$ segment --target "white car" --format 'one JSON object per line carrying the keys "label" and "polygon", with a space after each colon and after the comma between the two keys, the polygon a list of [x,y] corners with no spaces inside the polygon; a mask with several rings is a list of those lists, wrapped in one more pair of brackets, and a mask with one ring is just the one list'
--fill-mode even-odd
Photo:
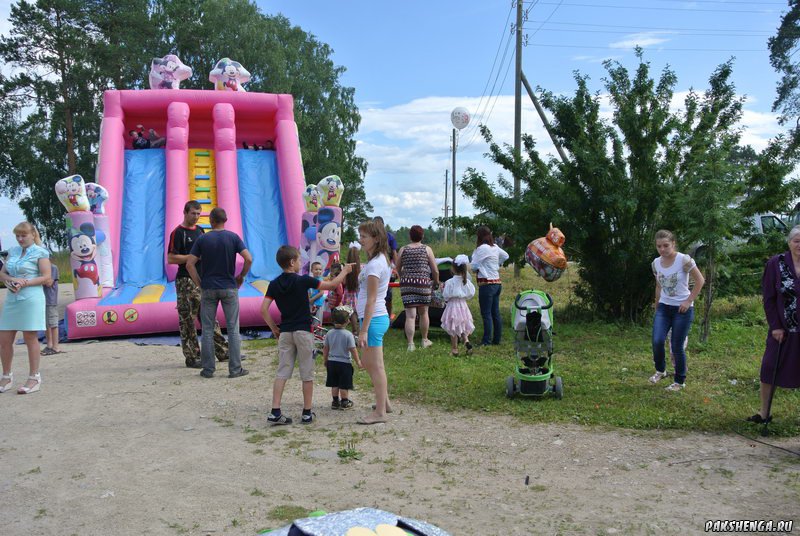
{"label": "white car", "polygon": [[[785,235],[788,233],[789,227],[777,214],[770,212],[759,213],[749,217],[751,225],[750,229],[746,236],[751,236],[767,234],[771,232],[777,231]],[[689,246],[689,255],[700,262],[704,259],[706,246],[701,242],[695,242]],[[746,237],[740,236],[727,242],[727,245],[734,246],[742,243],[746,241]],[[800,218],[799,212],[796,218]]]}

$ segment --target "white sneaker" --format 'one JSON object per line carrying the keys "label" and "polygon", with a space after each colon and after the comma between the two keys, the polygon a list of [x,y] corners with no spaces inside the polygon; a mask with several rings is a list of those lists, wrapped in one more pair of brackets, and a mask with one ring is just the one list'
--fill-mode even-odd
{"label": "white sneaker", "polygon": [[679,383],[675,382],[665,388],[665,390],[675,392],[683,390],[685,387],[685,383]]}
{"label": "white sneaker", "polygon": [[658,382],[664,378],[668,376],[666,372],[662,372],[656,371],[655,374],[650,377],[649,380],[650,383],[654,384]]}
{"label": "white sneaker", "polygon": [[433,344],[433,342],[428,339],[422,339],[422,347],[424,348],[428,348],[432,346]]}
{"label": "white sneaker", "polygon": [[408,352],[414,352],[416,348],[414,343],[413,342],[408,344],[407,349]]}

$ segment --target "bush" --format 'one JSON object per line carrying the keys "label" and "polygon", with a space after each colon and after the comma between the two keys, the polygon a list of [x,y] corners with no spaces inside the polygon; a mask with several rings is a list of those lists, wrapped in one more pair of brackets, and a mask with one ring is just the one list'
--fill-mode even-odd
{"label": "bush", "polygon": [[786,250],[786,238],[782,233],[775,232],[765,235],[753,236],[744,244],[735,248],[728,254],[728,258],[718,268],[716,292],[719,297],[734,296],[748,296],[760,293],[761,279],[766,261],[771,257]]}

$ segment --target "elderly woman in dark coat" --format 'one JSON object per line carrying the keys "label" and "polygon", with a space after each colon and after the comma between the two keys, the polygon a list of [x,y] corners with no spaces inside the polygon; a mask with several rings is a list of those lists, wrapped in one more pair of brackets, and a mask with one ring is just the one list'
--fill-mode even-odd
{"label": "elderly woman in dark coat", "polygon": [[761,410],[747,419],[749,422],[762,423],[771,419],[768,408],[776,362],[780,355],[780,365],[774,381],[776,387],[791,388],[800,388],[800,314],[798,310],[800,302],[800,224],[791,229],[788,236],[788,251],[773,257],[767,262],[762,280],[763,304],[769,329],[760,375],[760,392]]}

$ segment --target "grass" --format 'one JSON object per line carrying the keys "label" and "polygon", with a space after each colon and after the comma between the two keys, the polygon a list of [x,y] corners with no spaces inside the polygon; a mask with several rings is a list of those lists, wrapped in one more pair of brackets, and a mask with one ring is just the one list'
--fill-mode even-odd
{"label": "grass", "polygon": [[[650,340],[651,324],[601,322],[585,312],[573,289],[579,278],[573,266],[556,283],[547,283],[526,266],[515,280],[512,268],[502,269],[501,313],[503,317],[503,344],[478,350],[471,356],[451,357],[449,336],[439,328],[431,329],[432,348],[407,354],[403,330],[390,329],[384,340],[384,356],[392,397],[451,410],[463,409],[482,412],[487,415],[510,415],[522,423],[565,422],[630,429],[723,432],[737,431],[755,435],[761,430],[742,421],[758,409],[759,370],[767,329],[759,296],[718,299],[714,305],[711,336],[706,344],[699,341],[701,302],[696,309],[696,317],[689,342],[687,389],[678,393],[667,393],[660,384],[654,387],[646,381],[654,370]],[[557,374],[563,378],[564,399],[535,399],[518,396],[509,400],[505,395],[505,379],[513,374],[515,362],[510,316],[513,298],[519,291],[534,288],[546,291],[554,298],[554,363]],[[772,411],[775,418],[769,430],[779,436],[800,436],[800,420],[795,409],[800,403],[800,392],[780,389],[776,394]],[[367,399],[372,388],[367,374],[359,371],[355,376],[356,386]],[[479,340],[482,330],[477,297],[469,303],[476,326],[473,341]],[[268,348],[277,344],[273,340],[248,342],[251,347]],[[399,292],[395,292],[395,314],[400,312]]]}
{"label": "grass", "polygon": [[270,519],[278,521],[289,521],[305,517],[310,513],[310,510],[296,505],[279,505],[272,509],[267,516]]}
{"label": "grass", "polygon": [[[758,296],[721,301],[716,304],[710,339],[705,345],[699,342],[699,317],[690,336],[687,388],[679,393],[667,393],[661,385],[652,387],[647,381],[653,370],[650,336],[651,325],[619,324],[579,319],[572,313],[579,305],[572,289],[578,275],[571,269],[556,283],[546,283],[526,267],[519,279],[514,279],[511,269],[504,269],[501,308],[503,319],[503,342],[500,346],[481,349],[472,356],[451,357],[448,335],[441,329],[431,329],[432,348],[407,354],[403,331],[392,329],[386,335],[384,347],[386,367],[392,396],[449,410],[462,409],[512,416],[522,423],[567,422],[644,430],[661,429],[756,433],[756,429],[745,424],[742,419],[758,408],[758,378],[767,328]],[[505,395],[505,380],[514,370],[515,358],[510,325],[510,308],[517,291],[530,288],[544,289],[554,297],[554,365],[564,384],[564,399],[532,399],[518,396],[509,400]],[[800,392],[778,390],[773,406],[774,422],[770,429],[775,435],[792,436],[800,434],[800,424],[795,409],[800,402]],[[476,326],[475,341],[482,331],[476,297],[470,304]],[[367,374],[359,373],[356,377],[357,386],[365,393],[371,392],[371,385]]]}
{"label": "grass", "polygon": [[73,279],[72,274],[72,269],[70,263],[69,251],[61,251],[57,252],[54,252],[51,257],[51,261],[58,267],[59,273],[59,284],[65,284],[72,283]]}
{"label": "grass", "polygon": [[363,453],[362,453],[355,448],[355,441],[347,441],[340,450],[336,451],[338,456],[342,462],[348,462],[352,460],[359,460],[363,457]]}

